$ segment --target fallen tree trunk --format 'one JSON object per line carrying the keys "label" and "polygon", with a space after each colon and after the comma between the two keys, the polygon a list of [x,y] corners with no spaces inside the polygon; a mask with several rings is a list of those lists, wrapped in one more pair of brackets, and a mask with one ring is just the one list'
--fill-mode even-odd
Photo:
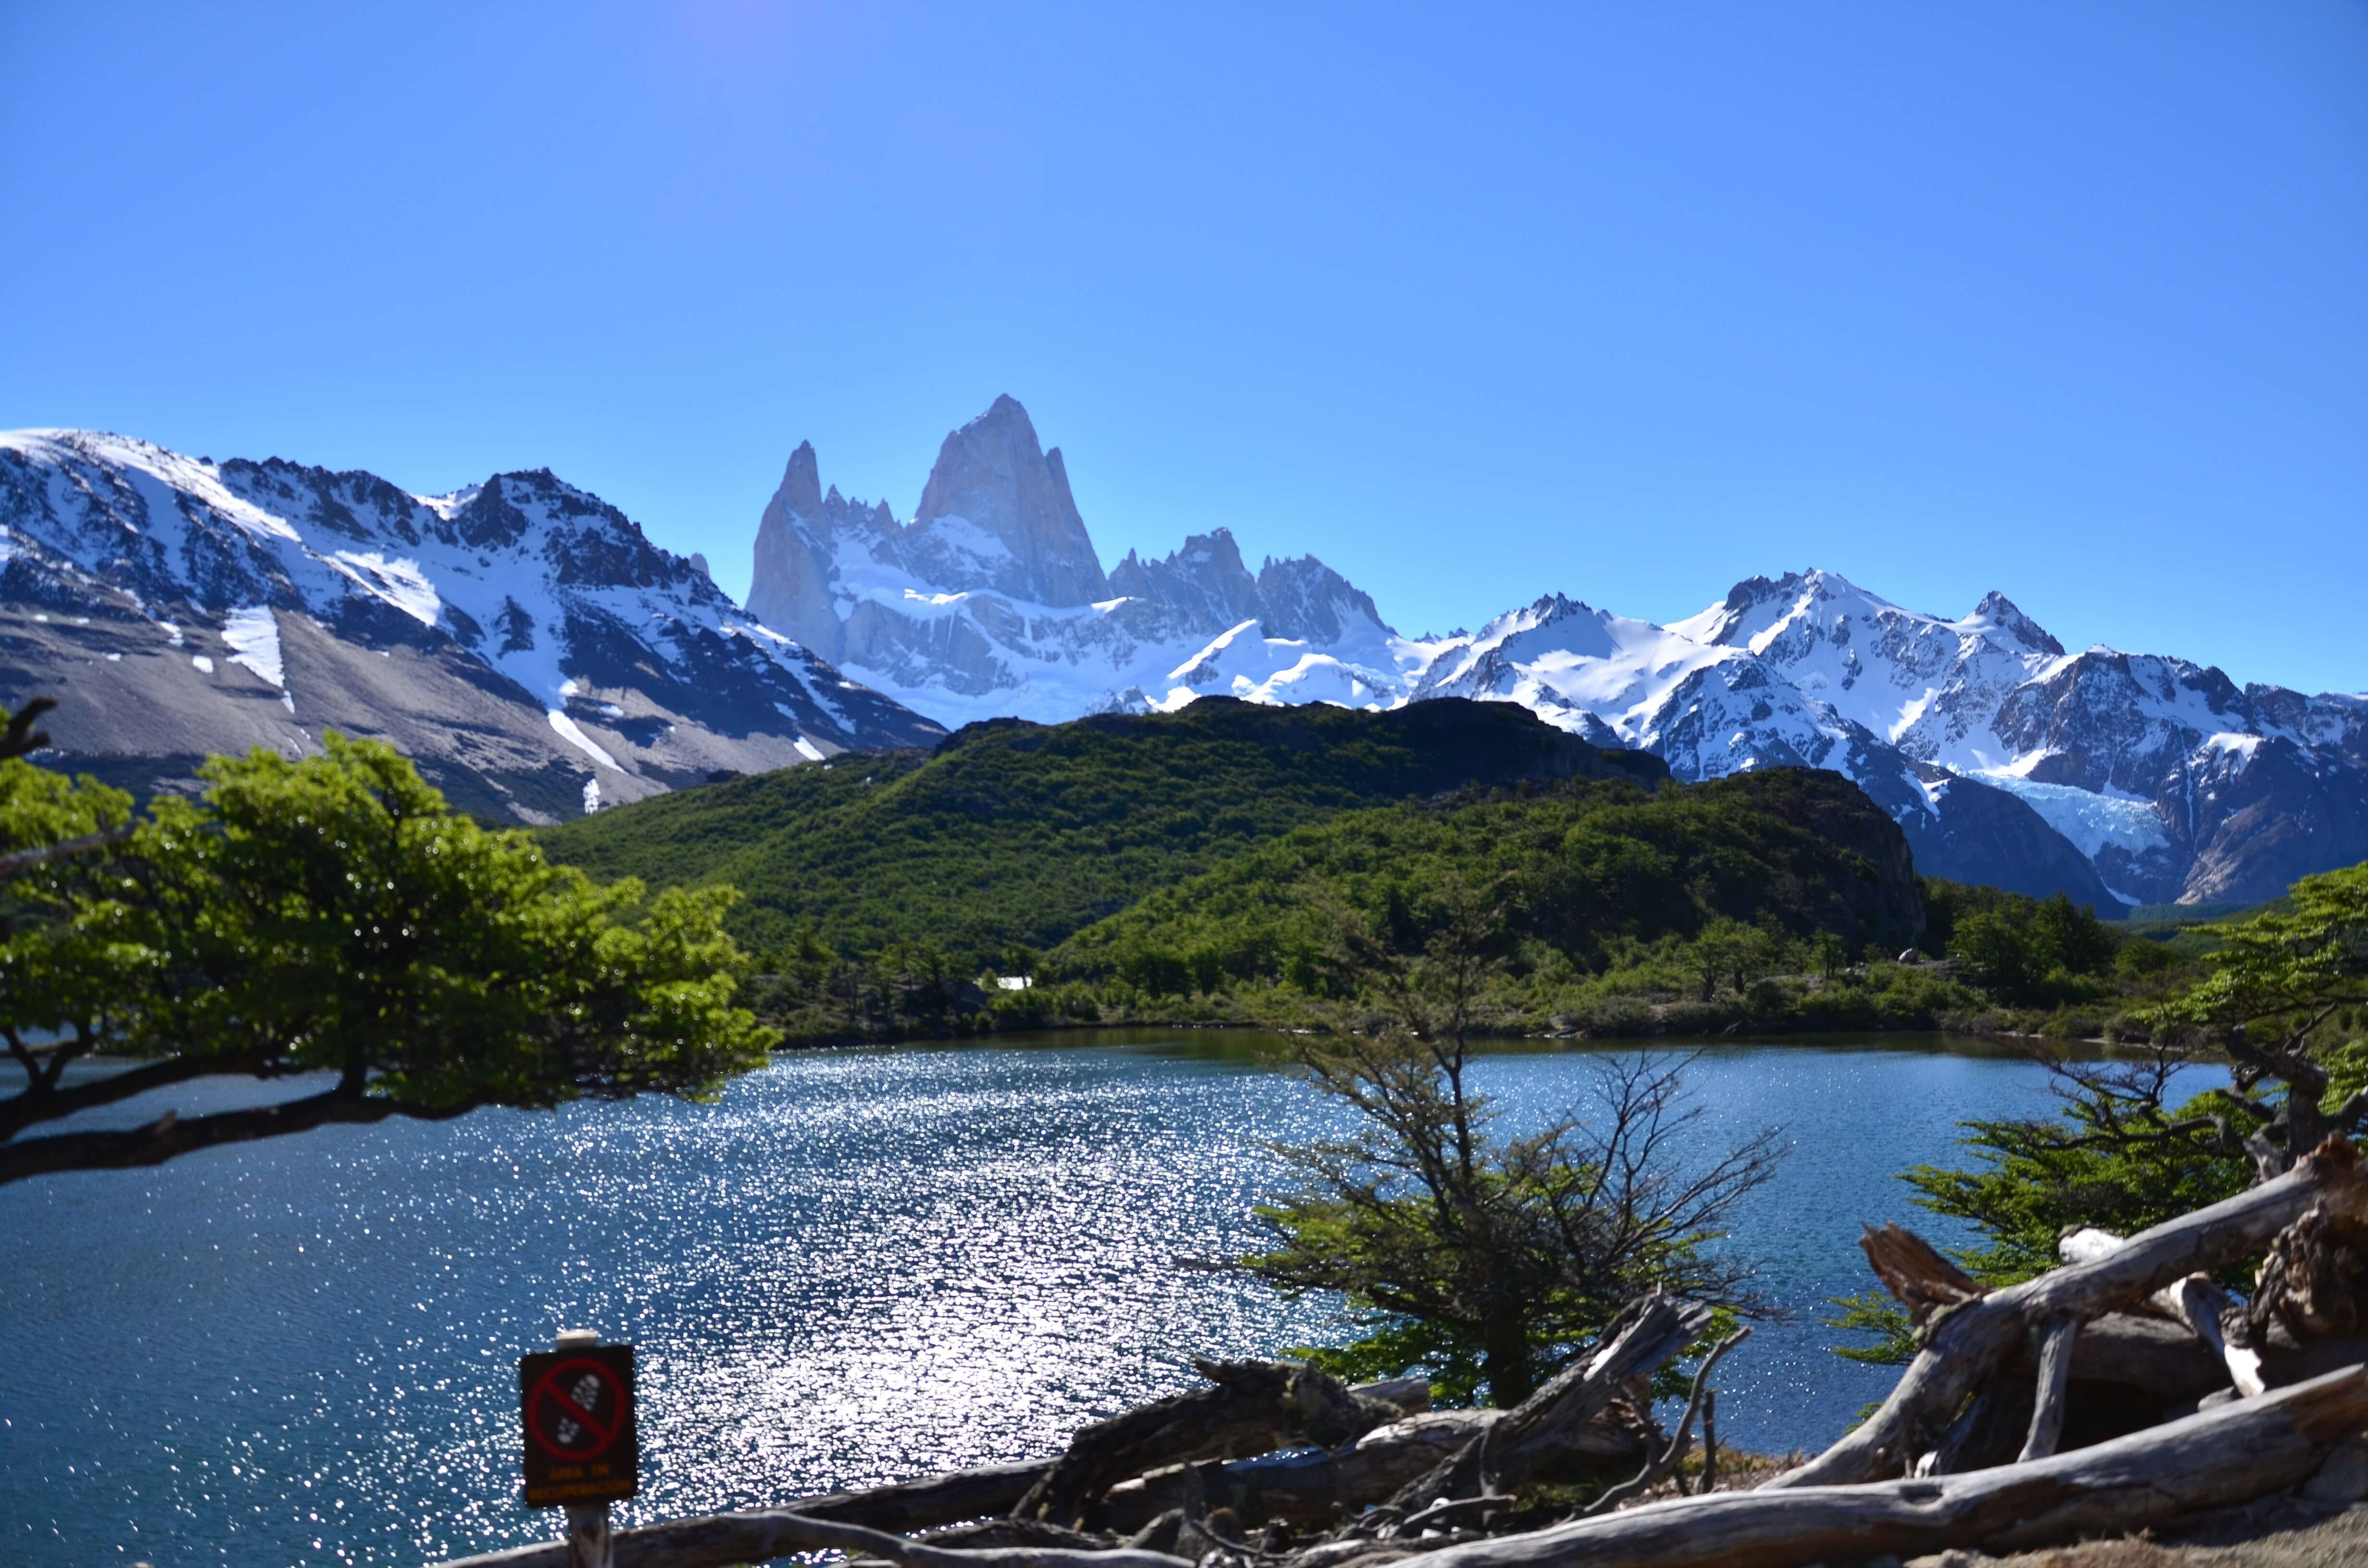
{"label": "fallen tree trunk", "polygon": [[1674,1499],[1530,1533],[1464,1543],[1401,1560],[1407,1568],[1792,1568],[1813,1562],[1916,1555],[1961,1547],[2004,1552],[2087,1536],[2132,1532],[2192,1511],[2248,1502],[2308,1478],[2334,1445],[2368,1423],[2368,1367],[2353,1367],[2292,1388],[2228,1404],[2100,1445],[2031,1462],[1938,1478],[1723,1494]]}
{"label": "fallen tree trunk", "polygon": [[[1326,1451],[1283,1454],[1194,1466],[1191,1479],[1166,1470],[1122,1483],[1107,1493],[1099,1523],[1122,1534],[1141,1528],[1169,1507],[1180,1506],[1187,1490],[1207,1508],[1232,1508],[1247,1528],[1276,1521],[1299,1528],[1320,1524],[1384,1502],[1408,1483],[1429,1473],[1507,1414],[1497,1409],[1457,1409],[1427,1414],[1375,1429],[1352,1443]],[[1649,1455],[1640,1431],[1608,1410],[1572,1435],[1559,1458],[1578,1470],[1631,1471]]]}
{"label": "fallen tree trunk", "polygon": [[2285,1175],[2234,1197],[2142,1233],[2115,1251],[1974,1299],[1936,1306],[1921,1328],[1922,1346],[1879,1412],[1816,1458],[1767,1483],[1780,1489],[1841,1484],[1900,1475],[1920,1453],[1940,1448],[1961,1406],[2037,1328],[2063,1320],[2083,1323],[2128,1306],[2176,1280],[2235,1262],[2262,1248],[2297,1216],[2316,1203],[2340,1214],[2368,1214],[2368,1189],[2349,1141],[2333,1136]]}
{"label": "fallen tree trunk", "polygon": [[1076,1528],[1084,1525],[1110,1489],[1122,1481],[1167,1465],[1259,1454],[1287,1446],[1331,1448],[1404,1415],[1397,1406],[1357,1393],[1326,1374],[1302,1362],[1194,1362],[1213,1386],[1159,1401],[1079,1429],[1060,1459],[1012,1509],[1014,1515]]}
{"label": "fallen tree trunk", "polygon": [[[683,1568],[695,1564],[709,1568],[763,1560],[770,1554],[757,1549],[772,1537],[772,1519],[789,1515],[903,1534],[985,1516],[1005,1514],[1053,1468],[1053,1460],[970,1469],[870,1489],[807,1497],[770,1509],[697,1517],[617,1531],[613,1537],[614,1568]],[[551,1542],[450,1561],[440,1568],[569,1568],[572,1561],[565,1542]]]}
{"label": "fallen tree trunk", "polygon": [[[2184,1325],[2225,1368],[2227,1380],[2240,1396],[2250,1397],[2265,1390],[2260,1353],[2252,1347],[2228,1343],[2223,1324],[2233,1313],[2242,1313],[2236,1297],[2201,1272],[2169,1283],[2136,1304],[2136,1310],[2151,1312]],[[2119,1234],[2089,1226],[2068,1232],[2058,1242],[2058,1255],[2068,1264],[2096,1261],[2127,1244]]]}
{"label": "fallen tree trunk", "polygon": [[[764,1560],[756,1548],[771,1538],[772,1519],[783,1514],[905,1534],[1012,1512],[1023,1497],[1053,1471],[1057,1461],[1049,1459],[978,1467],[871,1488],[797,1499],[770,1508],[702,1517],[618,1531],[614,1536],[615,1568],[681,1568],[695,1562],[713,1567]],[[571,1568],[565,1543],[553,1542],[454,1560],[441,1568]],[[1429,1402],[1429,1383],[1419,1378],[1354,1385],[1349,1392],[1360,1397],[1427,1409]],[[705,1542],[688,1557],[691,1541]],[[1450,1418],[1477,1413],[1450,1412]]]}
{"label": "fallen tree trunk", "polygon": [[1440,1502],[1501,1494],[1521,1484],[1543,1467],[1569,1454],[1582,1433],[1634,1380],[1647,1376],[1702,1335],[1713,1318],[1710,1307],[1683,1303],[1657,1292],[1636,1304],[1607,1331],[1607,1338],[1592,1354],[1565,1369],[1429,1473],[1401,1489],[1388,1503],[1405,1517]]}

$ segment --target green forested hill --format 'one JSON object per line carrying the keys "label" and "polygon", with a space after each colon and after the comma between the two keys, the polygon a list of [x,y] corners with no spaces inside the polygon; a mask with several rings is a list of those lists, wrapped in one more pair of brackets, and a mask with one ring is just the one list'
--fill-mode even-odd
{"label": "green forested hill", "polygon": [[1850,955],[1888,956],[1917,942],[1926,929],[1925,909],[1902,832],[1862,793],[1838,774],[1781,769],[1648,792],[1622,780],[1584,783],[1434,807],[1395,807],[1353,812],[1236,856],[1208,873],[1150,893],[1128,910],[1082,931],[1051,955],[1049,970],[1087,983],[1120,976],[1144,989],[1164,989],[1162,976],[1192,975],[1199,989],[1287,981],[1304,985],[1338,916],[1325,899],[1365,915],[1400,949],[1417,949],[1449,879],[1488,889],[1502,917],[1504,954],[1520,974],[1547,970],[1572,976],[1601,971],[1662,938],[1692,939],[1722,921],[1755,927],[1779,941],[1839,937]]}
{"label": "green forested hill", "polygon": [[824,943],[843,952],[875,951],[904,941],[935,943],[963,973],[1015,943],[1047,948],[1154,891],[1212,868],[1227,856],[1347,812],[1460,790],[1586,778],[1666,779],[1659,761],[1643,754],[1599,751],[1512,705],[1440,699],[1379,715],[1325,707],[1271,708],[1207,698],[1173,715],[1107,715],[1049,727],[1006,720],[968,727],[930,753],[865,754],[657,797],[543,832],[545,852],[604,879],[633,874],[654,884],[730,882],[746,895],[733,921],[743,940],[764,951],[785,948],[809,922]]}

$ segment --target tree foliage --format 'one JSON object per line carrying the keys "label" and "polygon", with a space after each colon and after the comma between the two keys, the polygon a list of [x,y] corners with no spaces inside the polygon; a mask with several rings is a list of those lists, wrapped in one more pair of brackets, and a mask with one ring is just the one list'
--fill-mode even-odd
{"label": "tree foliage", "polygon": [[[598,888],[579,871],[550,865],[525,835],[489,831],[453,812],[390,746],[329,734],[324,754],[296,762],[265,752],[206,762],[200,800],[159,800],[135,825],[120,793],[13,761],[0,762],[0,842],[10,846],[128,824],[133,831],[97,853],[46,861],[9,881],[6,938],[0,949],[0,1037],[25,1075],[25,1087],[0,1108],[0,1181],[56,1169],[150,1164],[195,1148],[334,1122],[457,1115],[482,1105],[536,1107],[651,1091],[702,1096],[762,1059],[769,1037],[732,998],[741,955],[722,926],[729,892],[673,890],[650,898],[631,880]],[[21,1134],[48,1121],[206,1074],[335,1074],[331,1086],[276,1108],[183,1119],[170,1114],[136,1131]],[[103,1076],[68,1075],[70,1065],[96,1052],[141,1058],[141,1065]]]}
{"label": "tree foliage", "polygon": [[1491,980],[1498,890],[1449,885],[1444,914],[1417,957],[1407,958],[1357,915],[1338,910],[1340,940],[1328,960],[1387,1000],[1394,1017],[1384,1029],[1305,1039],[1297,1060],[1313,1085],[1351,1117],[1342,1135],[1275,1147],[1298,1189],[1258,1210],[1277,1244],[1240,1267],[1290,1291],[1338,1291],[1349,1300],[1364,1336],[1315,1358],[1344,1376],[1392,1376],[1420,1369],[1451,1398],[1516,1404],[1636,1298],[1656,1288],[1730,1307],[1748,1306],[1749,1265],[1713,1246],[1736,1202],[1770,1174],[1772,1132],[1716,1158],[1693,1147],[1695,1114],[1682,1099],[1680,1068],[1635,1060],[1605,1065],[1595,1119],[1565,1117],[1525,1135],[1501,1134],[1497,1106],[1471,1084],[1471,1041]]}
{"label": "tree foliage", "polygon": [[[2055,1118],[1967,1122],[1963,1145],[1980,1159],[1973,1167],[1918,1166],[1906,1175],[1923,1207],[1975,1223],[1983,1240],[1960,1258],[1986,1284],[2012,1284],[2056,1266],[2059,1235],[2079,1226],[2129,1234],[2228,1197],[2285,1170],[2331,1131],[2357,1136],[2368,1123],[2368,864],[2302,879],[2275,907],[2215,926],[2206,975],[2180,994],[2137,1015],[2154,1032],[2147,1040],[2103,1062],[2050,1060],[2059,1108]],[[1896,1315],[1869,1299],[1851,1298],[1836,1325],[1891,1334],[1890,1341],[1864,1354],[1885,1359],[1898,1351]],[[2185,1096],[2178,1088],[2182,1068],[2220,1058],[2230,1062],[2230,1087]],[[2230,1268],[2227,1283],[2246,1283],[2249,1263]]]}
{"label": "tree foliage", "polygon": [[634,802],[543,833],[549,855],[604,877],[638,875],[653,885],[731,883],[746,895],[731,918],[737,936],[768,954],[788,946],[804,924],[841,955],[878,954],[901,942],[934,942],[966,977],[1014,943],[1044,949],[1147,892],[1212,868],[1234,853],[1342,812],[1554,771],[1656,777],[1667,770],[1637,753],[1600,754],[1509,705],[1440,701],[1378,715],[1316,705],[1289,710],[1207,698],[1175,714],[1100,715],[1053,726],[1006,719],[968,726],[930,753],[860,754]]}

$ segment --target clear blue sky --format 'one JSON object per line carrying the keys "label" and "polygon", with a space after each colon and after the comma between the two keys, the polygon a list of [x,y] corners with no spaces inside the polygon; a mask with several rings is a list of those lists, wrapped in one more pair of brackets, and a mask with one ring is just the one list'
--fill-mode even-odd
{"label": "clear blue sky", "polygon": [[1694,612],[1742,575],[1818,563],[1910,606],[1958,614],[1996,585],[2063,637],[2217,662],[2238,679],[2360,691],[2368,676],[2368,7],[2353,0],[1485,7],[785,4],[152,6],[12,0],[0,17],[0,424],[108,427],[211,456],[279,454],[442,491],[505,468],[552,466],[744,588],[755,521],[796,440],[814,439],[827,481],[909,514],[941,435],[1008,390],[1061,447],[1105,560],[1225,522],[1250,555],[1315,551],[1371,591],[1403,631],[1470,623],[1550,589],[1654,619]]}

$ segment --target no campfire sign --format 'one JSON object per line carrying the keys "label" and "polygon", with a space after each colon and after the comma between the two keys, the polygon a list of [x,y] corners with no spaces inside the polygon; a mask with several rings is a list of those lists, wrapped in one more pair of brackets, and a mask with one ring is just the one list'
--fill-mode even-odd
{"label": "no campfire sign", "polygon": [[532,1507],[630,1499],[637,1492],[638,1466],[632,1345],[599,1345],[524,1356],[519,1363],[526,1503]]}

